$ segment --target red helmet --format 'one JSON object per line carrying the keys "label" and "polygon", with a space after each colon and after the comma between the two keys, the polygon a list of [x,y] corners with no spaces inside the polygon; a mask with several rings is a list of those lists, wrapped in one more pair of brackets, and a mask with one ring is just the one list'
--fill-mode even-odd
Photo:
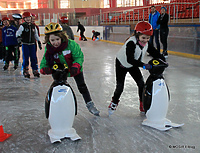
{"label": "red helmet", "polygon": [[24,12],[22,16],[23,16],[23,18],[27,17],[31,17],[32,16],[30,12]]}
{"label": "red helmet", "polygon": [[66,16],[62,16],[60,19],[61,22],[64,23],[68,23],[68,18]]}
{"label": "red helmet", "polygon": [[94,31],[96,30],[92,30],[92,33],[96,32]]}
{"label": "red helmet", "polygon": [[37,17],[37,15],[32,13],[31,12],[31,16],[36,17]]}
{"label": "red helmet", "polygon": [[153,29],[150,23],[143,21],[139,22],[136,24],[134,31],[135,29],[135,33],[139,33],[151,36],[153,35]]}
{"label": "red helmet", "polygon": [[9,22],[10,18],[6,17],[5,17],[1,19],[3,20],[2,21],[8,20]]}

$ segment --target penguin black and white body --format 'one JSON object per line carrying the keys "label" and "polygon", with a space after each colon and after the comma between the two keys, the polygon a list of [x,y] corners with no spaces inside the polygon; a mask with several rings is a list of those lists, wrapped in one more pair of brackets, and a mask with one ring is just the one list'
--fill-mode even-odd
{"label": "penguin black and white body", "polygon": [[169,91],[167,85],[164,80],[163,73],[163,72],[168,65],[167,63],[160,59],[153,59],[149,61],[149,64],[152,65],[152,69],[149,70],[150,74],[150,75],[147,80],[144,88],[142,100],[143,100],[143,106],[146,114],[146,118],[142,123],[142,125],[144,125],[152,127],[159,130],[164,131],[171,129],[173,127],[179,127],[185,124],[180,124],[172,123],[170,120],[166,119],[167,111],[168,111],[169,95]]}
{"label": "penguin black and white body", "polygon": [[51,143],[57,142],[61,142],[62,137],[63,138],[69,138],[74,141],[78,140],[82,138],[77,134],[75,129],[73,128],[72,128],[74,120],[74,118],[77,113],[77,107],[76,98],[72,89],[66,80],[67,80],[67,76],[68,70],[64,65],[60,64],[61,65],[55,64],[53,67],[52,74],[54,81],[50,87],[47,94],[45,101],[45,109],[46,117],[49,121],[51,129],[47,132],[50,138]]}

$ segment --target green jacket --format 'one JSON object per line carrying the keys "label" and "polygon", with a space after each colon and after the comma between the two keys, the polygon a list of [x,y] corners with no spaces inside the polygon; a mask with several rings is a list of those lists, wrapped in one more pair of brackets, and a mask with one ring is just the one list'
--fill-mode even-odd
{"label": "green jacket", "polygon": [[[80,70],[81,73],[83,69],[82,64],[83,66],[84,57],[83,52],[82,52],[80,47],[79,44],[78,44],[73,40],[69,39],[68,41],[68,45],[66,49],[62,51],[62,54],[60,54],[56,53],[54,56],[54,63],[58,63],[67,64],[68,68],[70,69],[73,64],[76,63],[80,64],[81,67]],[[47,49],[45,46],[45,51],[42,59],[40,65],[40,70],[45,67],[49,67],[49,65],[47,63],[45,56]],[[69,75],[67,76],[70,76],[70,72]]]}

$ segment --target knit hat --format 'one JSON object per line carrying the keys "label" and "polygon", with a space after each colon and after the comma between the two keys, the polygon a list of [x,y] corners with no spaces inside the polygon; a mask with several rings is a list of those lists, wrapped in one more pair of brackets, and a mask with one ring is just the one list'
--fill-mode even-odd
{"label": "knit hat", "polygon": [[165,7],[161,7],[161,9],[165,9],[166,12],[167,10],[167,8]]}

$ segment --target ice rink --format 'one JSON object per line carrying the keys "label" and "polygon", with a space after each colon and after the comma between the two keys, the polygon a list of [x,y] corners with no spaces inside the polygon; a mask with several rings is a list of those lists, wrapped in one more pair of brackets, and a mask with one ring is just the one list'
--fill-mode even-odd
{"label": "ice rink", "polygon": [[[140,113],[139,106],[138,89],[135,82],[129,75],[126,77],[125,88],[120,100],[117,110],[112,116],[108,117],[108,107],[115,88],[115,56],[122,45],[118,45],[104,42],[84,41],[78,41],[77,37],[76,40],[80,45],[85,56],[84,66],[84,72],[85,80],[93,100],[96,106],[100,111],[100,117],[93,116],[87,109],[81,95],[78,90],[73,78],[68,78],[69,83],[75,92],[78,102],[78,114],[75,118],[73,126],[82,139],[74,142],[69,139],[65,139],[60,143],[51,144],[47,133],[50,128],[49,122],[45,117],[44,102],[46,94],[53,80],[51,75],[43,75],[39,78],[34,78],[31,72],[31,79],[25,79],[21,73],[21,66],[15,72],[11,63],[8,70],[3,71],[3,63],[0,63],[0,119],[0,123],[4,128],[4,132],[12,134],[12,136],[3,142],[0,142],[0,153],[183,153],[193,152],[200,153],[200,132],[199,134],[200,125],[200,60],[186,58],[170,55],[168,59],[169,66],[164,73],[165,80],[169,87],[171,100],[169,106],[167,118],[176,123],[184,123],[185,125],[179,128],[173,128],[168,131],[162,132],[152,128],[145,126],[141,124],[146,115]],[[38,50],[38,60],[40,64],[44,50],[44,45],[42,51]],[[147,70],[142,70],[145,81],[149,74]],[[149,61],[151,57],[145,56],[145,62]]]}

